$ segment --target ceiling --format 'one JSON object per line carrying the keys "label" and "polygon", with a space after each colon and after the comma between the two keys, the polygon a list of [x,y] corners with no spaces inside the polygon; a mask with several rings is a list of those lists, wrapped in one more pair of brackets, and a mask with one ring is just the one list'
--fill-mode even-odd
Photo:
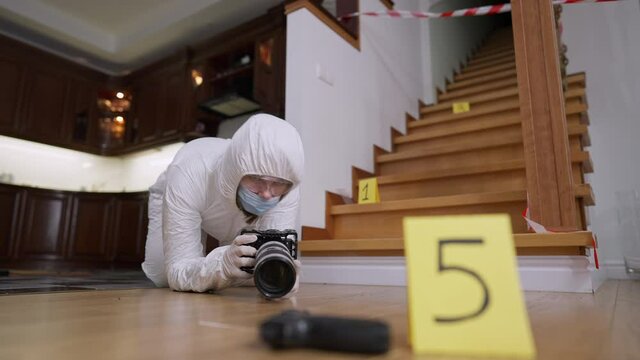
{"label": "ceiling", "polygon": [[193,44],[264,14],[270,8],[282,2],[282,0],[73,0],[0,0],[0,33],[112,75],[122,75],[174,52],[188,44]]}

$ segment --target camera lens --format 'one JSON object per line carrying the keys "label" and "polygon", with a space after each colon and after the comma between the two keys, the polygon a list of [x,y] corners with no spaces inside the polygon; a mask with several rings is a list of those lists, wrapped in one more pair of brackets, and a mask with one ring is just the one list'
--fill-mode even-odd
{"label": "camera lens", "polygon": [[256,264],[254,270],[254,281],[259,291],[267,298],[278,298],[284,296],[292,289],[295,284],[296,278],[296,270],[295,265],[287,247],[282,243],[275,241],[270,241],[261,246],[256,255]]}

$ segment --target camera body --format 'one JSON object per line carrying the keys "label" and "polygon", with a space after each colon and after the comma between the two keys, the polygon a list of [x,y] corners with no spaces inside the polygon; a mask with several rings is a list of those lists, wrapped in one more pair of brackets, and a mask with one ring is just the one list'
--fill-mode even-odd
{"label": "camera body", "polygon": [[241,267],[242,270],[254,275],[254,280],[256,287],[262,294],[265,298],[272,299],[282,297],[291,291],[296,283],[297,275],[297,270],[294,261],[298,256],[298,238],[296,230],[279,230],[272,229],[268,230],[242,230],[240,234],[256,234],[257,240],[244,246],[251,246],[257,249],[255,266],[251,268]]}
{"label": "camera body", "polygon": [[[274,241],[283,244],[288,250],[289,254],[293,259],[297,259],[298,255],[298,236],[296,231],[291,229],[283,230],[274,230],[276,229],[263,230],[243,229],[241,232],[242,235],[247,234],[255,234],[257,237],[257,241],[245,245],[251,246],[258,250],[266,243]],[[242,268],[242,270],[253,273],[253,268]]]}

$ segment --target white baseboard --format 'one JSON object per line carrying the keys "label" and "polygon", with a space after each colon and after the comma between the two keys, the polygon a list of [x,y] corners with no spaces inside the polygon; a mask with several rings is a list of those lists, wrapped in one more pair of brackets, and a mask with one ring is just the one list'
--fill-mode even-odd
{"label": "white baseboard", "polygon": [[640,274],[631,274],[627,273],[623,260],[615,261],[608,260],[610,261],[603,261],[602,268],[606,270],[607,276],[609,279],[626,280],[640,280]]}
{"label": "white baseboard", "polygon": [[594,285],[592,279],[592,273],[593,269],[587,256],[519,256],[518,261],[521,285],[525,291],[542,291],[563,292],[590,293],[594,291]]}
{"label": "white baseboard", "polygon": [[[301,260],[303,264],[301,282],[308,283],[346,284],[355,285],[373,285],[406,286],[405,262],[404,257],[305,257]],[[587,257],[583,256],[551,256],[547,257],[521,256],[518,261],[521,285],[525,291],[545,291],[591,293],[595,288],[592,279],[592,268]]]}

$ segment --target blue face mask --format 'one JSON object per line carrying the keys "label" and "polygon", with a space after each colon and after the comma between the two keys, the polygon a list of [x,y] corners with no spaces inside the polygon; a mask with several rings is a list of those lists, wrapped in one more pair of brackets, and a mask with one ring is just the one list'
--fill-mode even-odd
{"label": "blue face mask", "polygon": [[261,198],[258,194],[254,193],[247,189],[243,186],[240,186],[238,192],[238,196],[243,209],[250,213],[258,216],[262,215],[272,208],[276,206],[280,200],[280,197],[274,197],[268,200]]}

